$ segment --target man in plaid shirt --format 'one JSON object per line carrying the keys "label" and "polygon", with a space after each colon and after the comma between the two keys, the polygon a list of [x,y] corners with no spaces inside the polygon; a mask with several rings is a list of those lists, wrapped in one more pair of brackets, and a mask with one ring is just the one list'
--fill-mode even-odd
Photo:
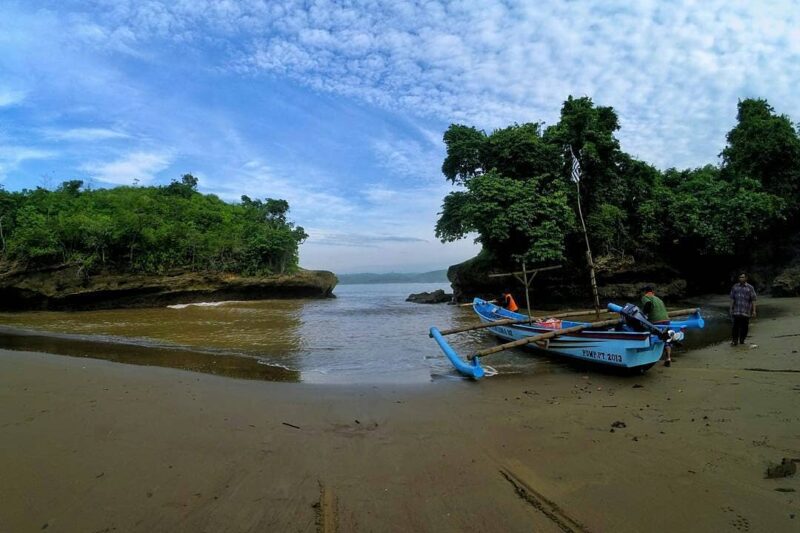
{"label": "man in plaid shirt", "polygon": [[730,313],[733,319],[732,338],[731,345],[744,344],[748,331],[750,317],[755,318],[756,314],[756,293],[752,285],[747,282],[747,277],[745,273],[741,273],[738,278],[738,282],[732,287],[730,295],[731,302],[730,307]]}

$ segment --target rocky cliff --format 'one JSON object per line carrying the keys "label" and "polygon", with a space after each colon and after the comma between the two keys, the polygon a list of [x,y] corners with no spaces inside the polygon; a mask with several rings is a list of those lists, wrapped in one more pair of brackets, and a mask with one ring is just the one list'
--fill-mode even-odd
{"label": "rocky cliff", "polygon": [[[655,286],[658,294],[663,298],[671,300],[681,299],[687,295],[687,282],[673,267],[660,263],[635,264],[631,259],[599,258],[596,262],[596,273],[601,304],[609,301],[626,302],[637,302],[641,297],[641,287],[646,284]],[[448,278],[451,282],[456,300],[460,302],[470,301],[474,296],[495,299],[508,287],[521,307],[525,305],[525,290],[523,284],[512,276],[490,278],[488,274],[509,272],[521,267],[499,266],[487,255],[482,253],[476,257],[448,269]],[[592,302],[592,293],[588,270],[566,263],[560,269],[546,271],[536,274],[530,286],[530,292],[533,307],[538,308],[564,304],[590,306]]]}
{"label": "rocky cliff", "polygon": [[[769,293],[773,296],[800,296],[800,262],[786,267],[791,255],[785,253],[778,258],[765,254],[759,255],[760,262],[748,266],[738,265],[730,261],[697,259],[694,265],[684,265],[680,268],[658,262],[637,262],[630,258],[599,257],[595,262],[599,297],[602,304],[611,301],[638,302],[641,297],[641,287],[652,284],[659,296],[668,301],[676,301],[693,295],[713,293],[727,293],[740,271],[749,273],[749,280],[759,293]],[[490,299],[497,298],[505,288],[509,288],[520,306],[524,306],[525,291],[523,284],[511,276],[490,278],[489,274],[520,270],[519,266],[500,266],[483,252],[474,258],[450,267],[447,272],[457,302],[467,302],[475,296]],[[592,306],[592,295],[588,269],[566,262],[560,269],[538,273],[531,284],[532,304],[537,308],[566,304]]]}
{"label": "rocky cliff", "polygon": [[0,310],[10,311],[23,310],[78,310],[161,306],[173,304],[205,301],[248,300],[278,298],[330,298],[338,280],[332,272],[302,270],[295,274],[254,277],[245,277],[232,274],[217,274],[190,272],[178,272],[165,275],[134,275],[109,272],[85,277],[75,266],[62,265],[38,270],[8,270],[0,274]]}

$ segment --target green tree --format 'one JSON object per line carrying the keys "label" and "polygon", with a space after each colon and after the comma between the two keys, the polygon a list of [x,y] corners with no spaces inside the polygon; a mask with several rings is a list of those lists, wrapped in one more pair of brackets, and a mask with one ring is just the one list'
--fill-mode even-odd
{"label": "green tree", "polygon": [[18,196],[5,190],[0,183],[0,258],[5,257],[7,249],[6,235],[13,230],[13,223],[17,207],[19,194]]}
{"label": "green tree", "polygon": [[576,98],[570,97],[563,103],[559,122],[546,130],[544,138],[547,142],[560,147],[563,153],[562,163],[563,175],[568,178],[571,174],[571,153],[580,159],[581,175],[581,202],[588,218],[600,204],[610,204],[620,206],[624,199],[625,191],[624,182],[620,177],[618,164],[622,154],[619,143],[614,134],[619,128],[619,122],[616,113],[612,107],[595,106],[591,98],[586,97]]}
{"label": "green tree", "polygon": [[522,180],[545,174],[555,174],[558,170],[561,162],[559,147],[547,142],[543,138],[540,125],[536,123],[526,123],[521,125],[515,124],[506,128],[496,130],[489,136],[485,138],[480,150],[481,166],[486,170],[494,170],[505,177]]}
{"label": "green tree", "polygon": [[189,198],[197,191],[198,179],[189,173],[182,176],[181,181],[174,180],[167,186],[165,190],[168,194],[180,196],[185,198]]}
{"label": "green tree", "polygon": [[288,220],[289,203],[281,199],[252,200],[248,198],[241,204],[227,204],[214,195],[204,195],[196,191],[197,179],[188,174],[164,187],[118,187],[114,189],[82,190],[82,181],[66,181],[53,192],[40,188],[12,194],[0,189],[0,235],[3,246],[0,258],[40,265],[66,263],[79,265],[84,273],[102,268],[133,272],[158,273],[179,269],[238,272],[248,274],[266,274],[292,271],[298,267],[298,247],[307,237],[305,231]]}
{"label": "green tree", "polygon": [[[665,207],[663,199],[668,193],[664,188],[662,173],[650,164],[634,159],[623,153],[618,158],[618,171],[622,184],[621,203],[616,206],[622,213],[619,221],[608,221],[614,224],[623,223],[624,241],[617,243],[617,248],[635,256],[651,258],[658,254],[658,249],[662,242]],[[589,233],[594,238],[598,237],[593,233]],[[591,229],[594,230],[595,226],[591,224]]]}
{"label": "green tree", "polygon": [[670,170],[665,174],[668,196],[664,199],[666,206],[665,228],[673,241],[688,250],[695,251],[702,255],[732,255],[743,252],[756,236],[764,233],[777,221],[781,219],[785,202],[774,195],[764,191],[760,183],[755,180],[743,178],[734,183],[721,179],[720,168],[710,165],[698,169],[682,171]]}
{"label": "green tree", "polygon": [[776,115],[773,108],[764,99],[745,99],[738,103],[737,124],[727,135],[728,144],[722,152],[723,161],[726,177],[734,181],[745,178],[754,179],[761,183],[767,191],[790,201],[789,206],[791,212],[796,213],[800,199],[800,136],[787,115]]}
{"label": "green tree", "polygon": [[455,184],[462,184],[471,178],[484,172],[485,168],[482,166],[481,155],[486,139],[486,134],[473,127],[469,127],[462,125],[453,124],[448,128],[443,137],[447,153],[442,166],[442,171],[448,180]]}
{"label": "green tree", "polygon": [[61,184],[57,190],[57,192],[63,193],[67,195],[75,197],[79,195],[80,189],[83,185],[83,180],[72,180],[70,181],[66,181]]}
{"label": "green tree", "polygon": [[36,265],[59,262],[61,250],[57,236],[54,230],[53,224],[49,223],[47,216],[38,211],[34,205],[25,205],[18,210],[16,218],[16,229],[10,237],[8,249],[10,256],[15,259],[26,261]]}
{"label": "green tree", "polygon": [[604,254],[618,254],[624,251],[629,237],[626,224],[627,214],[620,208],[612,204],[604,203],[597,207],[587,218],[587,227],[594,229],[591,233],[596,250]]}
{"label": "green tree", "polygon": [[467,184],[467,191],[456,191],[445,198],[441,215],[436,227],[436,236],[445,242],[457,240],[465,237],[472,232],[478,232],[477,241],[498,258],[510,258],[529,261],[533,263],[559,260],[563,257],[565,235],[572,229],[574,222],[573,212],[567,204],[567,195],[564,184],[547,176],[538,177],[523,181],[505,177],[493,170],[485,174],[473,177]]}

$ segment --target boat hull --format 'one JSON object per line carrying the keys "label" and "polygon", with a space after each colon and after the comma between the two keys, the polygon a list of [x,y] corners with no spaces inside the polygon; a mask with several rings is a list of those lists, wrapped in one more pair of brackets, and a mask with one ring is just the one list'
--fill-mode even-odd
{"label": "boat hull", "polygon": [[[541,349],[555,355],[618,368],[645,370],[660,360],[666,345],[663,338],[668,338],[670,343],[682,338],[684,329],[702,329],[705,322],[696,308],[689,317],[666,324],[649,324],[640,320],[628,326],[624,320],[605,322],[618,325],[611,328],[591,329],[590,323],[551,319],[539,322],[529,322],[528,316],[512,312],[476,297],[473,303],[473,309],[492,334],[506,341],[518,341],[553,332],[559,333],[529,344],[524,345]],[[456,353],[444,338],[444,335],[474,329],[470,328],[450,330],[443,333],[435,327],[431,327],[429,333],[460,374],[477,380],[487,375],[480,363],[479,352],[465,360]],[[608,309],[618,314],[624,308],[609,302]],[[640,331],[644,327],[648,331]]]}
{"label": "boat hull", "polygon": [[[532,347],[540,349],[556,356],[564,356],[575,359],[621,368],[643,368],[651,366],[662,357],[665,344],[658,336],[645,332],[601,330],[599,331],[585,331],[560,336],[537,343],[533,343]],[[559,328],[553,327],[539,326],[535,324],[504,325],[487,328],[494,335],[504,340],[512,341],[546,333]],[[525,319],[524,315],[511,312],[477,298],[472,306],[482,322],[490,323],[505,319]],[[577,322],[561,321],[558,327],[568,327],[581,324]]]}

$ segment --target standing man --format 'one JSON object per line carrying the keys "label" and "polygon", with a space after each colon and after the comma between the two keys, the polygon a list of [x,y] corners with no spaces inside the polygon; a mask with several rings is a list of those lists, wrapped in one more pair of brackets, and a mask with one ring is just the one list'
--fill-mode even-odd
{"label": "standing man", "polygon": [[747,282],[747,275],[743,271],[738,277],[738,282],[732,287],[730,295],[731,302],[730,307],[730,313],[733,321],[731,345],[744,344],[748,333],[749,324],[750,318],[756,318],[756,293],[752,285]]}
{"label": "standing man", "polygon": [[[661,299],[655,295],[652,286],[646,286],[642,289],[644,293],[642,300],[642,311],[651,323],[658,326],[669,325],[670,321],[665,305]],[[671,367],[671,345],[668,341],[665,346],[665,351],[666,359],[663,366]]]}

